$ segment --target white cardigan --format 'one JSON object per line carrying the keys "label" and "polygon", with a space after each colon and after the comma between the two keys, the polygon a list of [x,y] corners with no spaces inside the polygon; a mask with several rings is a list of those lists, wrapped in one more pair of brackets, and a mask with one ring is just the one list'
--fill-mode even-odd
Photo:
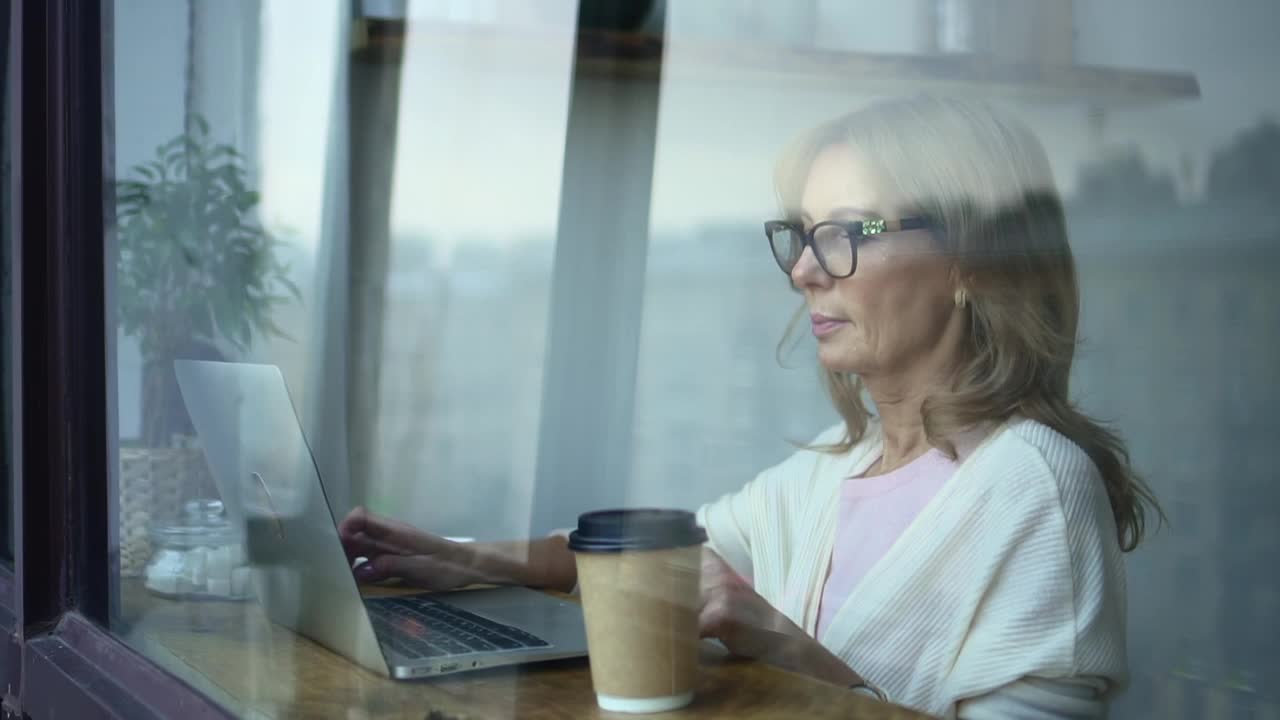
{"label": "white cardigan", "polygon": [[[1043,424],[1017,418],[996,429],[963,463],[878,563],[872,567],[837,612],[820,642],[895,702],[938,715],[986,716],[1013,698],[1053,704],[1063,696],[1039,691],[1045,679],[1066,679],[1065,687],[1120,689],[1128,680],[1125,640],[1126,593],[1123,563],[1110,504],[1098,470],[1079,447]],[[752,578],[757,592],[811,635],[815,632],[819,604],[832,553],[841,480],[863,471],[880,456],[882,435],[874,422],[861,442],[843,456],[803,450],[762,473],[741,490],[700,508],[697,517],[708,533],[710,545],[737,571]],[[1045,708],[1044,716],[1096,715],[1103,703],[1067,699],[1065,706]],[[844,437],[842,424],[819,435],[814,444],[834,443]]]}

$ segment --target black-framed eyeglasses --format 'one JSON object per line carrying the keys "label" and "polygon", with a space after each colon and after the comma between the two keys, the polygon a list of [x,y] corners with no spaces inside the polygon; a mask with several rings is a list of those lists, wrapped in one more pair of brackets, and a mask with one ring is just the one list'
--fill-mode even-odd
{"label": "black-framed eyeglasses", "polygon": [[922,217],[911,217],[898,220],[826,221],[815,224],[806,232],[802,223],[783,220],[765,221],[764,226],[775,260],[784,273],[790,275],[803,253],[805,246],[812,248],[815,258],[824,271],[834,278],[847,278],[855,272],[857,265],[857,246],[871,237],[885,233],[927,228],[929,223]]}

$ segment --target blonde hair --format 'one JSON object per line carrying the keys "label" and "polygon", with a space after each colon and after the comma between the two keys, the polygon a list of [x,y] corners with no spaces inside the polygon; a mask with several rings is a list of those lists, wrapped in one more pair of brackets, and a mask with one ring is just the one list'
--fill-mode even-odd
{"label": "blonde hair", "polygon": [[[966,292],[968,325],[963,356],[947,390],[930,395],[923,404],[923,425],[929,442],[955,457],[955,450],[948,438],[982,423],[1023,416],[1050,426],[1083,449],[1099,469],[1107,491],[1122,550],[1134,550],[1142,539],[1149,509],[1164,517],[1152,493],[1134,471],[1125,445],[1116,433],[1080,411],[1069,399],[1068,384],[1077,341],[1079,294],[1062,206],[1044,150],[1029,130],[981,103],[924,96],[880,104],[837,118],[802,135],[780,156],[774,181],[785,212],[796,213],[812,161],[826,146],[847,144],[897,196],[911,202],[910,212],[928,217],[935,237],[953,263],[958,284]],[[865,435],[870,414],[864,403],[862,382],[856,375],[823,370],[825,385],[847,428],[843,442],[820,450],[845,453]]]}

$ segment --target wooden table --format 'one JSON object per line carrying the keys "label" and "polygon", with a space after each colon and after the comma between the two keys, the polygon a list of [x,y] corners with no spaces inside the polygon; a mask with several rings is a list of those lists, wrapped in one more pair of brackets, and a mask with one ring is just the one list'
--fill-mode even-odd
{"label": "wooden table", "polygon": [[[413,720],[609,718],[645,717],[620,715],[600,710],[596,704],[585,658],[474,672],[424,681],[393,681],[365,670],[317,644],[267,620],[256,602],[170,601],[149,594],[137,580],[122,580],[121,619],[117,631],[150,658],[240,715],[253,718],[388,718]],[[685,709],[652,717],[673,718],[865,718],[869,720],[915,720],[926,716],[856,694],[846,689],[749,660],[728,657],[716,645],[704,644],[701,681],[694,703]]]}

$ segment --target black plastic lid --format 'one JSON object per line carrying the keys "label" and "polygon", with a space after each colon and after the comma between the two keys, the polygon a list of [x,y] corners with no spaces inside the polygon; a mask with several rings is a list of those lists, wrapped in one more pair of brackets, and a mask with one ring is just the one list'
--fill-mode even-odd
{"label": "black plastic lid", "polygon": [[700,545],[708,539],[705,530],[697,525],[694,513],[682,510],[648,509],[623,509],[589,512],[579,516],[577,529],[569,535],[569,548],[576,552],[602,553],[647,550],[657,550]]}

